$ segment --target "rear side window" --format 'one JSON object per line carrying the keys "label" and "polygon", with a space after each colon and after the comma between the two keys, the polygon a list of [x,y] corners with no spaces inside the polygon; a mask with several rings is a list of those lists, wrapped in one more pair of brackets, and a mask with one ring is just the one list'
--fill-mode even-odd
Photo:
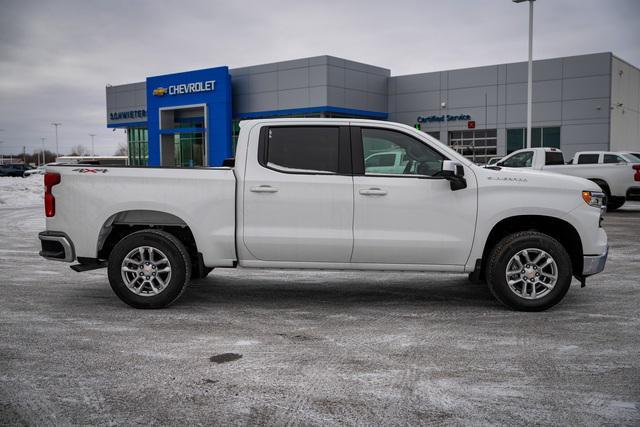
{"label": "rear side window", "polygon": [[298,127],[272,127],[268,129],[264,158],[267,167],[285,172],[298,173],[312,173],[333,174],[338,173],[340,152],[339,128],[326,126],[300,126]]}
{"label": "rear side window", "polygon": [[598,164],[599,154],[581,154],[578,158],[578,164]]}
{"label": "rear side window", "polygon": [[564,165],[564,161],[563,154],[560,152],[545,152],[545,164],[548,165]]}
{"label": "rear side window", "polygon": [[617,155],[609,154],[604,154],[603,164],[604,163],[615,163],[613,164],[620,163],[626,163],[624,159],[621,157]]}

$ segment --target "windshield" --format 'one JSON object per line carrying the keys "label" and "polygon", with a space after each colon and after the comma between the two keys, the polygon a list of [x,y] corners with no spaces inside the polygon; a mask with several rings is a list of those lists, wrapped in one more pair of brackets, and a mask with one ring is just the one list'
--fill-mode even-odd
{"label": "windshield", "polygon": [[502,161],[500,165],[507,167],[532,167],[533,153],[532,151],[524,151],[522,152],[516,153]]}

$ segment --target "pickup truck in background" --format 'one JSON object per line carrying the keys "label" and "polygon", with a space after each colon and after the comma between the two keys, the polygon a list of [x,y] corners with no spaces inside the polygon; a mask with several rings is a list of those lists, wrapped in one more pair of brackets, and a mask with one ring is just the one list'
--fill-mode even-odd
{"label": "pickup truck in background", "polygon": [[581,151],[574,154],[574,157],[567,162],[567,164],[633,164],[640,163],[640,153],[628,152],[618,152],[596,151]]}
{"label": "pickup truck in background", "polygon": [[[558,174],[569,175],[584,178],[596,183],[606,195],[606,205],[609,210],[614,210],[622,207],[627,200],[640,201],[640,162],[634,163],[589,163],[565,164],[562,152],[555,148],[529,148],[516,151],[500,160],[496,165],[512,168],[529,168]],[[580,152],[577,159],[580,160]]]}
{"label": "pickup truck in background", "polygon": [[[248,120],[241,123],[234,167],[188,169],[168,168],[102,167],[71,165],[49,167],[44,177],[46,230],[40,234],[43,258],[79,263],[71,267],[78,272],[107,266],[110,286],[125,303],[138,308],[157,308],[169,305],[181,295],[191,278],[205,277],[213,268],[271,268],[276,269],[438,271],[469,274],[471,279],[485,280],[494,296],[505,305],[518,310],[540,311],[557,304],[567,292],[574,276],[584,284],[586,278],[603,270],[608,254],[607,236],[602,227],[604,194],[596,184],[585,179],[521,169],[479,167],[430,136],[411,127],[391,122],[348,119],[293,119]],[[398,152],[407,164],[384,173],[370,171],[364,160],[379,152]]]}

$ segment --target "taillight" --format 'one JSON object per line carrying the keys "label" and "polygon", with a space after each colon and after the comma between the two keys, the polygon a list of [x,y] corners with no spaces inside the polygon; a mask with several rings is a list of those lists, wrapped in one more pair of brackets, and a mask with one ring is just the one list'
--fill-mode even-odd
{"label": "taillight", "polygon": [[634,164],[636,165],[632,165],[632,167],[635,171],[634,176],[634,181],[639,181],[640,183],[640,164]]}
{"label": "taillight", "polygon": [[45,192],[44,196],[45,208],[45,213],[46,217],[51,217],[55,216],[55,199],[51,192],[53,187],[61,182],[61,178],[60,174],[51,172],[46,172],[44,176]]}

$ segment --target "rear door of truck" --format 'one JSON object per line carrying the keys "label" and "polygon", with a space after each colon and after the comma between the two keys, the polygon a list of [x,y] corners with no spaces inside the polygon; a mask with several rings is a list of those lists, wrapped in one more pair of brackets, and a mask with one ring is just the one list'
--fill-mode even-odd
{"label": "rear door of truck", "polygon": [[255,258],[262,261],[349,263],[353,242],[352,224],[353,218],[353,179],[351,175],[351,166],[348,122],[327,122],[320,121],[315,124],[277,122],[261,127],[259,138],[250,140],[247,153],[247,163],[242,192],[244,198],[243,221],[243,235],[244,245]]}

